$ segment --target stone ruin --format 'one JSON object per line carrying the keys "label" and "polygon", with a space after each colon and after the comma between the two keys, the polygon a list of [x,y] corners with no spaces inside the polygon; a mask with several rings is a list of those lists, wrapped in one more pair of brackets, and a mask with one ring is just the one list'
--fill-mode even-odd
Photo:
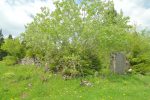
{"label": "stone ruin", "polygon": [[36,59],[38,58],[32,58],[26,57],[22,59],[21,58],[20,64],[25,65],[33,65],[40,66],[41,65],[40,60]]}
{"label": "stone ruin", "polygon": [[111,72],[118,74],[125,74],[128,70],[130,67],[130,66],[129,62],[124,54],[119,52],[115,52],[117,53],[112,53],[110,56],[110,68]]}

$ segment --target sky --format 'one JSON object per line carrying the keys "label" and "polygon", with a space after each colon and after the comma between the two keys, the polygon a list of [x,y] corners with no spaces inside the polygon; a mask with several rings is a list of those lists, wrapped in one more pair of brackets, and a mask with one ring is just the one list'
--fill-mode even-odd
{"label": "sky", "polygon": [[[52,12],[55,8],[55,7],[53,4],[53,0],[0,0],[0,28],[4,29],[3,30],[3,34],[6,36],[9,36],[7,35],[11,34],[14,36],[18,36],[22,31],[23,33],[25,29],[24,26],[28,23],[29,23],[33,20],[33,16],[34,16],[39,12],[41,7],[45,6],[49,7]],[[131,22],[132,24],[136,24],[140,29],[144,29],[145,28],[150,29],[150,0],[114,0],[115,8],[119,13],[122,8],[122,10],[125,16],[129,16],[131,18]]]}

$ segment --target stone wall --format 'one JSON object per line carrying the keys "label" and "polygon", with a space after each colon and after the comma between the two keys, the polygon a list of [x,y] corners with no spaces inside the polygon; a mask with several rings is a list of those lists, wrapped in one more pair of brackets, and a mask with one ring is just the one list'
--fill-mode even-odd
{"label": "stone wall", "polygon": [[33,65],[40,66],[40,60],[39,60],[35,58],[32,58],[26,57],[22,59],[21,58],[20,64],[25,65]]}
{"label": "stone wall", "polygon": [[129,68],[130,66],[129,61],[128,61],[123,53],[115,52],[117,53],[112,53],[110,57],[111,57],[110,60],[110,68],[111,72],[119,74],[123,74],[126,73],[126,72]]}

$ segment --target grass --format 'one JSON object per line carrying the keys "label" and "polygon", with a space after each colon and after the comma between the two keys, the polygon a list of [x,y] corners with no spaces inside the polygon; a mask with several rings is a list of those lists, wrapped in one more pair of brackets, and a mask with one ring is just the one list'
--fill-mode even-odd
{"label": "grass", "polygon": [[76,79],[68,80],[66,81],[62,79],[60,75],[54,75],[50,73],[43,73],[43,68],[36,68],[33,66],[22,66],[18,65],[14,66],[5,66],[4,64],[0,64],[0,100],[150,100],[150,76],[134,75],[113,75],[106,78],[96,77],[87,77],[86,80],[88,80],[93,83],[93,87],[81,86],[80,85],[80,79]]}

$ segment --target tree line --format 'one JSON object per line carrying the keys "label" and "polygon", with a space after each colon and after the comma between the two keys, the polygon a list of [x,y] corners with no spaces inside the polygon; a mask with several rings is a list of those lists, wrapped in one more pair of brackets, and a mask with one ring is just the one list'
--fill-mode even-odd
{"label": "tree line", "polygon": [[107,2],[102,0],[83,0],[79,3],[77,3],[73,0],[62,0],[61,2],[59,1],[54,2],[56,9],[52,12],[46,7],[42,7],[40,12],[34,17],[33,21],[25,26],[26,27],[25,31],[19,37],[12,39],[4,39],[1,45],[1,50],[6,52],[8,54],[2,60],[10,64],[15,64],[23,58],[25,57],[36,58],[40,59],[40,63],[47,63],[49,67],[52,72],[59,72],[64,75],[68,75],[74,77],[84,75],[92,75],[97,72],[99,73],[109,68],[110,60],[110,54],[113,52],[120,52],[124,53],[129,60],[132,69],[137,73],[145,74],[150,72],[150,41],[149,32],[145,31],[136,31],[136,27],[128,24],[130,22],[130,18],[123,15],[123,11],[118,12],[114,9],[114,5],[113,1],[109,0]]}

